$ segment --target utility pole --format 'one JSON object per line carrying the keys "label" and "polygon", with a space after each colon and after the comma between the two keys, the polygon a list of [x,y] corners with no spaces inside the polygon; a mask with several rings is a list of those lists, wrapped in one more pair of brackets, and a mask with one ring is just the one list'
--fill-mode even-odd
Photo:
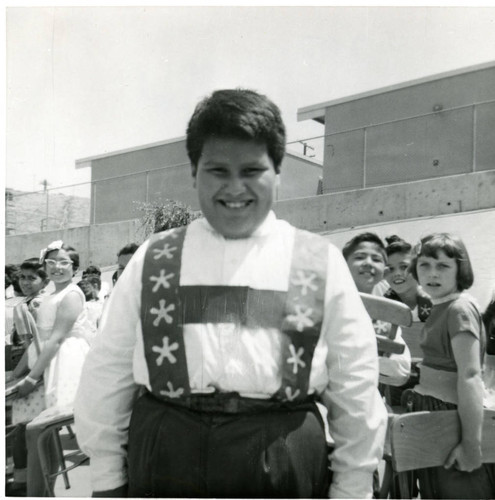
{"label": "utility pole", "polygon": [[[49,184],[46,178],[39,184],[43,185],[46,198],[46,207],[45,230],[48,230],[49,212],[49,195],[48,190],[47,188]],[[43,220],[42,223],[43,225]]]}

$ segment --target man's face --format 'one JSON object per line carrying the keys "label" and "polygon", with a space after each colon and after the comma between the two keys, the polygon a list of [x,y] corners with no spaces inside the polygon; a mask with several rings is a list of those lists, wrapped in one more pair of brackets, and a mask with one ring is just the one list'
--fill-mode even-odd
{"label": "man's face", "polygon": [[204,215],[213,228],[226,238],[235,239],[249,237],[264,221],[273,204],[278,179],[273,162],[268,154],[266,144],[255,141],[223,138],[210,138],[204,144],[195,177],[195,185],[197,189],[200,206]]}
{"label": "man's face", "polygon": [[132,257],[132,254],[123,254],[118,257],[118,259],[117,279],[119,278]]}

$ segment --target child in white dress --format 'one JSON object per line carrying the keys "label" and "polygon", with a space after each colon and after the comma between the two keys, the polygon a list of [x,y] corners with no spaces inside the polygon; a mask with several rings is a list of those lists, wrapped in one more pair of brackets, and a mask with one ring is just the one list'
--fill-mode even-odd
{"label": "child in white dress", "polygon": [[[57,240],[43,250],[40,259],[44,265],[48,278],[53,282],[55,290],[44,297],[38,309],[36,322],[40,343],[39,353],[34,343],[30,344],[24,373],[16,373],[24,376],[18,384],[18,398],[15,402],[13,410],[13,423],[26,423],[34,417],[29,411],[29,400],[35,393],[40,391],[38,382],[43,378],[44,388],[44,408],[65,409],[72,407],[77,390],[84,360],[89,349],[87,320],[84,306],[85,300],[84,293],[71,281],[79,265],[79,256],[75,249]],[[44,492],[43,482],[40,473],[36,450],[30,449],[28,444],[27,496],[43,496]]]}

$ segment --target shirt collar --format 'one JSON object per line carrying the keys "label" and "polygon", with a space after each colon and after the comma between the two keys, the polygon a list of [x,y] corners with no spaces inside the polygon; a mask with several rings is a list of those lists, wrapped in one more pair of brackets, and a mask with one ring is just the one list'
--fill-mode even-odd
{"label": "shirt collar", "polygon": [[[265,219],[249,237],[262,237],[270,233],[277,219],[275,213],[272,211],[270,211]],[[219,237],[224,237],[210,225],[206,218],[203,217],[200,221],[203,225],[205,229]]]}
{"label": "shirt collar", "polygon": [[461,293],[459,292],[455,292],[438,299],[431,299],[433,305],[436,305],[452,301],[460,297]]}

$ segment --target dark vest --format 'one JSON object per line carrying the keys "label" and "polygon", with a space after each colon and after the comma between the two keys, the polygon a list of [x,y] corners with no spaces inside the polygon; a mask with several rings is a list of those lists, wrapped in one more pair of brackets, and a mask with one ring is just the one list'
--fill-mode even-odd
{"label": "dark vest", "polygon": [[183,227],[154,235],[150,240],[144,261],[142,277],[141,314],[144,348],[152,394],[156,397],[165,400],[187,397],[191,394],[183,335],[183,325],[190,323],[233,323],[250,328],[276,328],[283,334],[282,355],[282,383],[274,398],[281,401],[303,401],[307,397],[313,354],[320,335],[323,317],[328,255],[328,243],[321,237],[305,231],[296,230],[290,272],[288,291],[260,290],[242,286],[180,286],[181,259],[184,240],[188,228]]}

